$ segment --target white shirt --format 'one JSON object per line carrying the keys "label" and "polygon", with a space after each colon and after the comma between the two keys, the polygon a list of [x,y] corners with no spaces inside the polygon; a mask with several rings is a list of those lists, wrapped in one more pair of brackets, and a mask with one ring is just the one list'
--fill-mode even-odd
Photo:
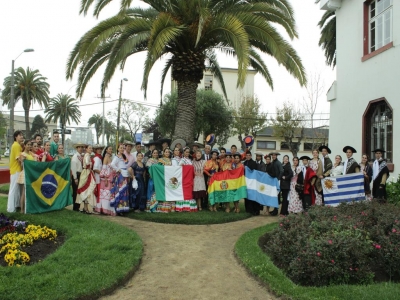
{"label": "white shirt", "polygon": [[73,155],[73,156],[71,160],[71,167],[72,175],[74,179],[77,179],[77,172],[81,173],[82,171],[82,164],[81,160],[77,157],[82,155],[77,152]]}
{"label": "white shirt", "polygon": [[343,171],[343,175],[345,175],[346,174],[347,166],[349,160],[353,158],[351,157],[349,158],[344,162]]}
{"label": "white shirt", "polygon": [[[93,170],[96,170],[101,171],[102,169],[102,162],[100,158],[98,157],[94,157],[94,161]],[[96,180],[96,184],[100,184],[100,174],[96,172],[94,172],[95,180]]]}

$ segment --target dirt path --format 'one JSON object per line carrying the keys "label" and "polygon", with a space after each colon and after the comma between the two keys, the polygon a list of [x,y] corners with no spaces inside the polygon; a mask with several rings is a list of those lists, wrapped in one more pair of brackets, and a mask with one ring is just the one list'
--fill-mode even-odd
{"label": "dirt path", "polygon": [[262,300],[275,299],[268,291],[249,275],[245,269],[237,262],[234,256],[234,246],[239,237],[248,230],[277,221],[277,217],[259,216],[241,221],[231,223],[214,225],[176,225],[153,223],[124,218],[110,218],[110,220],[133,229],[141,236],[144,244],[144,253],[141,265],[139,269],[128,283],[110,295],[101,299],[116,299],[120,300],[135,299],[243,299]]}

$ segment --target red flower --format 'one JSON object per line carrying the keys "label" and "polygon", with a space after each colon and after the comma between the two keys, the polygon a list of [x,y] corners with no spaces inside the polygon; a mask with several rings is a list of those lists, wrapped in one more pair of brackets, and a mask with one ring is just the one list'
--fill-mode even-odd
{"label": "red flower", "polygon": [[376,244],[375,247],[376,249],[380,249],[382,247],[380,245]]}
{"label": "red flower", "polygon": [[331,262],[334,263],[336,262],[332,259]]}
{"label": "red flower", "polygon": [[332,244],[332,240],[329,240],[328,243],[331,244]]}
{"label": "red flower", "polygon": [[320,258],[321,254],[320,252],[319,252],[317,252],[317,256],[319,256]]}

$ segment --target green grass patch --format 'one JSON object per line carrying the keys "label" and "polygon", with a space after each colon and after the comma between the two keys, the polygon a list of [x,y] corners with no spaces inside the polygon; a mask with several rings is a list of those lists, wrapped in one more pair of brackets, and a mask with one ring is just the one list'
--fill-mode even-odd
{"label": "green grass patch", "polygon": [[[12,267],[0,267],[0,294],[2,300],[11,299],[96,299],[100,296],[109,293],[129,279],[140,263],[143,250],[142,242],[140,238],[134,231],[109,221],[104,217],[97,217],[66,210],[34,215],[26,215],[15,213],[7,215],[15,219],[28,221],[32,224],[39,225],[44,225],[57,230],[58,235],[66,235],[66,240],[63,245],[41,262],[30,266]],[[7,197],[0,197],[0,212],[6,211]]]}
{"label": "green grass patch", "polygon": [[9,193],[9,189],[10,185],[8,184],[4,184],[0,186],[0,193],[4,194],[8,194]]}
{"label": "green grass patch", "polygon": [[[131,213],[127,214],[127,217],[138,220],[154,222],[161,223],[176,224],[197,225],[218,224],[238,221],[241,220],[246,219],[252,216],[251,214],[245,212],[244,203],[240,202],[240,213],[234,213],[232,210],[230,213],[226,213],[224,208],[219,208],[219,212],[212,212],[206,209],[204,209],[201,211],[189,213],[189,212],[161,213],[149,213],[145,212],[141,213]],[[233,208],[233,204],[231,204],[231,208]]]}
{"label": "green grass patch", "polygon": [[266,284],[269,290],[275,294],[285,299],[302,299],[307,300],[311,299],[332,300],[341,299],[364,300],[374,300],[379,299],[392,300],[399,299],[400,291],[400,284],[390,283],[391,282],[367,285],[337,285],[325,287],[305,287],[294,284],[290,279],[288,279],[282,271],[274,265],[270,258],[262,251],[257,242],[263,234],[276,228],[277,223],[274,223],[254,229],[241,236],[235,246],[235,254],[245,267],[262,282]]}

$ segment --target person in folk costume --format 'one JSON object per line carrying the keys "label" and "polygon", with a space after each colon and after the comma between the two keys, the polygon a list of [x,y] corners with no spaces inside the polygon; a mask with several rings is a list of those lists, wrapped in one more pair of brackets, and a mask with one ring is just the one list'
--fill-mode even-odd
{"label": "person in folk costume", "polygon": [[306,211],[313,205],[315,204],[315,196],[316,194],[314,189],[314,185],[316,181],[317,177],[317,175],[313,169],[309,166],[309,162],[311,158],[307,156],[303,156],[299,158],[301,159],[303,163],[302,169],[301,173],[298,174],[297,183],[298,184],[302,184],[303,186],[303,196],[302,200],[303,206],[303,210]]}
{"label": "person in folk costume", "polygon": [[264,153],[259,152],[255,152],[256,158],[255,163],[256,161],[257,166],[257,170],[261,172],[266,172],[266,165],[263,161],[262,159],[264,155],[262,154]]}
{"label": "person in folk costume", "polygon": [[291,178],[293,177],[293,173],[290,162],[289,161],[289,157],[288,155],[284,155],[282,164],[283,172],[280,182],[280,187],[282,198],[282,202],[280,214],[285,216],[289,214],[288,209],[289,202],[288,201],[288,195],[289,197]]}
{"label": "person in folk costume", "polygon": [[372,193],[374,198],[387,200],[386,191],[386,183],[389,176],[389,171],[386,160],[382,157],[384,152],[386,152],[382,149],[376,149],[373,151],[375,154],[375,160],[373,164],[373,189]]}
{"label": "person in folk costume", "polygon": [[102,163],[103,159],[102,155],[102,151],[105,147],[102,145],[97,144],[93,146],[93,150],[95,153],[95,155],[93,159],[93,170],[96,183],[97,186],[95,196],[96,194],[96,207],[99,205],[100,201],[100,185],[101,183],[100,174],[102,170]]}
{"label": "person in folk costume", "polygon": [[370,184],[372,180],[373,175],[373,171],[371,166],[369,164],[369,157],[368,155],[364,153],[361,158],[360,169],[360,170],[364,175],[364,187],[366,200],[371,200],[371,191]]}
{"label": "person in folk costume", "polygon": [[148,143],[145,143],[144,146],[148,147],[148,151],[145,152],[144,157],[144,163],[146,163],[148,159],[151,159],[152,157],[152,153],[155,148],[156,150],[156,147],[157,143],[151,139]]}
{"label": "person in folk costume", "polygon": [[[129,203],[131,204],[135,202],[133,198],[135,197],[134,195],[135,193],[132,187],[132,182],[134,178],[134,170],[133,172],[132,166],[136,160],[136,155],[135,155],[131,152],[134,145],[133,142],[129,141],[124,141],[124,154],[128,162],[126,165],[126,167],[128,171],[129,176],[128,183],[127,188],[128,186],[129,199]],[[130,208],[135,208],[130,205]]]}
{"label": "person in folk costume", "polygon": [[[161,145],[161,151],[159,151],[159,157],[163,157],[164,150],[168,148],[169,149],[170,149],[171,139],[163,138],[161,138],[155,142],[159,145]],[[171,152],[170,154],[172,155]],[[171,158],[170,156],[169,158]]]}
{"label": "person in folk costume", "polygon": [[[321,145],[318,150],[322,153],[321,164],[322,162],[322,175],[318,175],[320,182],[323,178],[331,176],[330,175],[330,170],[331,170],[333,165],[331,160],[328,155],[329,154],[331,154],[331,152],[330,148],[324,145]],[[324,201],[323,188],[322,190],[322,195],[321,193],[322,199],[322,203],[324,203]],[[322,188],[322,184],[321,187]]]}
{"label": "person in folk costume", "polygon": [[[204,148],[204,152],[202,155],[201,159],[205,161],[206,162],[209,160],[211,160],[211,153],[210,155],[211,149],[211,145],[205,144]],[[207,193],[206,197],[202,198],[202,207],[204,208],[208,208],[208,195]],[[208,191],[208,177],[206,174],[204,177],[205,182],[206,192]]]}
{"label": "person in folk costume", "polygon": [[[176,204],[174,201],[159,201],[157,207],[157,212],[158,212],[164,213],[175,212],[175,208]],[[160,158],[158,162],[161,165],[168,166],[172,166],[172,162],[170,158],[171,156],[171,150],[170,152],[169,148],[165,148],[163,152],[163,157]]]}
{"label": "person in folk costume", "polygon": [[[154,182],[150,175],[148,180],[147,187],[147,197],[146,208],[146,212],[156,212],[158,203],[155,196],[155,191]],[[152,157],[147,160],[146,165],[147,170],[146,174],[150,174],[150,169],[153,165],[157,165],[159,162],[159,154],[158,150],[154,148],[152,151]]]}
{"label": "person in folk costume", "polygon": [[360,171],[360,167],[353,157],[353,154],[358,152],[352,147],[350,146],[346,146],[343,148],[343,152],[346,153],[347,159],[344,163],[343,174],[344,175],[348,174],[359,173]]}
{"label": "person in folk costume", "polygon": [[197,141],[194,142],[190,144],[188,144],[190,145],[188,146],[192,148],[190,154],[191,154],[191,158],[193,161],[196,157],[196,153],[200,148],[204,148],[204,145],[203,145]]}
{"label": "person in folk costume", "polygon": [[271,155],[268,154],[264,156],[265,162],[265,170],[266,168],[265,172],[269,174],[272,178],[273,177],[272,175],[274,174],[273,169],[272,160]]}
{"label": "person in folk costume", "polygon": [[173,150],[173,157],[171,161],[173,167],[174,166],[179,166],[179,164],[181,160],[181,151],[179,147],[175,147]]}
{"label": "person in folk costume", "polygon": [[[180,199],[176,201],[176,206],[175,210],[178,212],[197,212],[198,208],[197,207],[196,200],[192,199],[187,200],[183,199]],[[182,158],[179,163],[179,166],[189,165],[193,165],[193,163],[191,159],[190,158],[190,148],[188,147],[184,147],[183,150],[183,154]]]}
{"label": "person in folk costume", "polygon": [[80,209],[80,204],[76,202],[77,198],[77,191],[80,178],[82,170],[83,154],[84,149],[87,145],[79,142],[79,143],[74,144],[74,148],[76,149],[76,153],[73,156],[71,160],[71,182],[73,194],[73,210],[75,211],[79,211]]}
{"label": "person in folk costume", "polygon": [[131,202],[130,208],[134,208],[135,212],[144,212],[146,207],[147,191],[145,185],[145,179],[146,167],[143,161],[143,157],[144,159],[143,153],[139,152],[136,157],[136,161],[133,163],[132,167],[134,175],[134,179],[137,183],[137,188],[133,190],[132,197],[130,198]]}
{"label": "person in folk costume", "polygon": [[[210,152],[211,158],[211,159],[206,161],[204,166],[204,170],[203,171],[206,176],[207,174],[207,186],[210,179],[214,174],[214,173],[218,172],[219,168],[219,166],[217,162],[218,152],[219,151],[213,150]],[[209,207],[210,211],[217,211],[215,204]]]}
{"label": "person in folk costume", "polygon": [[[244,200],[245,206],[246,213],[247,212],[252,214],[255,216],[260,214],[260,208],[259,203],[254,200],[245,198],[247,199]],[[257,170],[257,166],[256,162],[252,159],[252,155],[251,151],[247,150],[246,153],[246,159],[243,164],[251,170]]]}
{"label": "person in folk costume", "polygon": [[323,176],[323,166],[320,158],[319,157],[319,150],[315,148],[312,152],[313,158],[310,160],[309,165],[315,172],[317,174],[317,178],[314,185],[315,195],[315,203],[312,204],[315,205],[322,205],[323,203],[323,199],[322,197],[323,191],[321,179],[321,176]]}
{"label": "person in folk costume", "polygon": [[[82,165],[82,170],[77,191],[77,198],[76,202],[80,204],[84,202],[84,207],[83,212],[87,214],[92,214],[94,209],[96,205],[96,198],[95,194],[96,186],[96,182],[92,168],[93,167],[93,163],[91,159],[91,154],[93,149],[91,145],[87,145],[86,152],[83,158]],[[92,207],[89,211],[89,204]]]}
{"label": "person in folk costume", "polygon": [[102,169],[100,173],[100,201],[97,201],[96,210],[98,213],[114,216],[116,215],[115,209],[110,206],[110,203],[112,199],[111,188],[112,190],[113,180],[115,176],[115,172],[111,167],[113,147],[112,146],[108,146],[103,149],[102,155]]}
{"label": "person in folk costume", "polygon": [[343,175],[343,171],[344,167],[342,162],[342,158],[340,155],[336,155],[335,157],[335,161],[333,165],[331,170],[330,171],[330,177],[336,177],[342,175]]}
{"label": "person in folk costume", "polygon": [[199,211],[203,210],[202,209],[202,200],[203,198],[207,198],[207,194],[203,170],[204,170],[205,162],[206,161],[201,158],[202,154],[200,150],[197,150],[194,154],[195,158],[192,162],[194,169],[194,179],[193,194],[193,198],[196,199],[197,206]]}
{"label": "person in folk costume", "polygon": [[[279,155],[281,154],[277,152],[272,152],[268,154],[271,156],[271,167],[269,175],[274,178],[277,178],[279,182],[280,181],[284,171],[281,163],[277,158],[278,154]],[[270,215],[275,216],[278,214],[278,208],[274,208],[274,209],[271,213],[270,211]],[[281,201],[280,200],[278,196],[279,205]],[[267,211],[269,211],[269,207],[267,207]]]}
{"label": "person in folk costume", "polygon": [[222,171],[222,166],[225,164],[226,160],[226,149],[222,147],[220,148],[219,161],[219,171]]}
{"label": "person in folk costume", "polygon": [[[236,169],[244,168],[244,166],[241,161],[242,156],[241,155],[240,153],[236,152],[236,153],[232,155],[234,160],[232,164],[232,168],[233,170]],[[234,204],[234,211],[235,213],[239,213],[240,212],[239,205],[239,201],[235,201]]]}
{"label": "person in folk costume", "polygon": [[220,170],[221,171],[232,170],[232,156],[231,152],[226,152],[225,157],[225,162],[222,166]]}
{"label": "person in folk costume", "polygon": [[293,173],[293,177],[291,178],[290,187],[290,191],[289,196],[290,200],[288,208],[288,212],[297,214],[303,211],[303,203],[302,201],[303,193],[296,190],[296,186],[298,179],[299,174],[302,172],[302,168],[299,165],[299,158],[294,156],[293,161],[292,169]]}

